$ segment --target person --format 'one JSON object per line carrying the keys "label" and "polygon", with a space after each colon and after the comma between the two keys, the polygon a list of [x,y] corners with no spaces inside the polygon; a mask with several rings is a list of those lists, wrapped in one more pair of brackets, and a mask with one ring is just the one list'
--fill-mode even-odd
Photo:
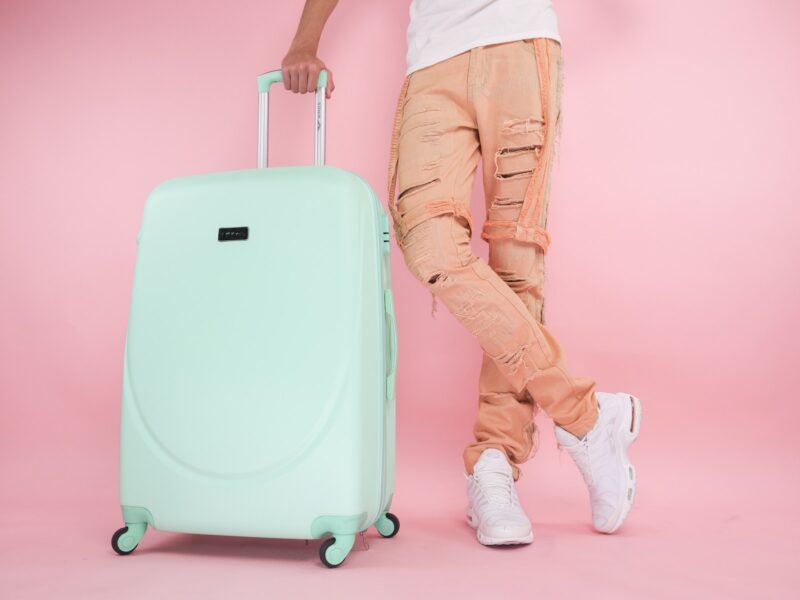
{"label": "person", "polygon": [[[475,338],[483,350],[474,438],[463,452],[468,499],[467,520],[477,531],[478,542],[487,545],[522,544],[534,541],[531,523],[520,504],[515,486],[522,464],[534,454],[535,414],[540,407],[553,421],[557,444],[573,458],[588,487],[594,529],[607,534],[618,530],[630,511],[636,490],[636,475],[626,451],[640,433],[641,403],[633,394],[595,392],[595,380],[570,374],[560,345],[544,323],[544,257],[551,240],[546,228],[551,169],[560,126],[563,60],[556,16],[550,0],[411,0],[407,33],[407,69],[398,100],[391,144],[387,202],[396,239],[410,273],[431,291],[434,315],[437,298]],[[320,69],[330,72],[325,96],[330,97],[335,86],[331,72],[317,55],[320,36],[338,0],[306,0],[295,37],[281,64],[285,88],[299,94],[314,90]],[[489,261],[471,253],[472,224],[470,205],[473,176],[481,159],[486,215],[480,237],[488,243]]]}

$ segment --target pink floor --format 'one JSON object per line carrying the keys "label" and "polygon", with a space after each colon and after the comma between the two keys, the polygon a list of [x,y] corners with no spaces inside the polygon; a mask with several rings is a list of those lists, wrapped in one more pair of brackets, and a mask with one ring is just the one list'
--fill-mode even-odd
{"label": "pink floor", "polygon": [[429,442],[448,417],[446,411],[433,411],[411,440],[401,434],[410,416],[401,411],[400,460],[394,509],[402,521],[397,538],[384,540],[372,529],[368,534],[369,551],[358,544],[340,569],[328,570],[317,559],[318,542],[182,535],[150,530],[134,554],[120,558],[109,547],[110,534],[121,524],[116,502],[115,432],[103,432],[100,450],[86,452],[93,442],[74,432],[62,455],[19,456],[5,463],[0,524],[0,599],[48,598],[430,598],[440,595],[467,598],[499,597],[530,598],[573,597],[600,598],[795,598],[798,585],[798,499],[792,455],[771,451],[768,444],[747,442],[735,436],[716,436],[704,447],[702,432],[685,427],[678,434],[681,443],[670,445],[663,432],[679,419],[670,421],[666,403],[647,396],[651,403],[645,417],[662,420],[657,431],[644,420],[642,436],[632,451],[641,478],[635,509],[623,529],[611,537],[593,533],[587,524],[588,508],[582,483],[568,456],[555,450],[549,423],[542,417],[541,450],[525,471],[519,485],[521,497],[534,522],[536,538],[531,546],[501,549],[480,547],[463,518],[464,491],[456,440],[451,435]]}

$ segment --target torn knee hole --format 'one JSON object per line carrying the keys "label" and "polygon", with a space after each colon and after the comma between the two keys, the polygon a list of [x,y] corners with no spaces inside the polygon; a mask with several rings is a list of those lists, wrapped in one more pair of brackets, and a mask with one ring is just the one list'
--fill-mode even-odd
{"label": "torn knee hole", "polygon": [[495,269],[498,275],[510,288],[516,292],[519,292],[528,289],[531,285],[530,280],[520,276],[514,270]]}
{"label": "torn knee hole", "polygon": [[523,146],[511,146],[500,148],[495,154],[495,177],[499,180],[505,180],[528,177],[532,175],[538,160],[541,149],[541,145],[527,145]]}
{"label": "torn knee hole", "polygon": [[504,353],[499,356],[498,359],[500,362],[508,366],[517,366],[522,360],[527,349],[524,346],[513,351]]}
{"label": "torn knee hole", "polygon": [[438,282],[442,282],[446,280],[447,276],[443,273],[436,273],[434,274],[428,278],[428,283],[430,284],[434,284]]}
{"label": "torn knee hole", "polygon": [[523,198],[519,197],[512,198],[506,197],[495,197],[492,204],[492,207],[518,206],[520,206],[523,202]]}
{"label": "torn knee hole", "polygon": [[496,173],[496,178],[501,180],[517,178],[527,176],[531,176],[533,171],[531,170],[523,170],[521,171],[515,171],[507,173]]}
{"label": "torn knee hole", "polygon": [[528,118],[507,120],[503,123],[502,133],[507,135],[522,134],[534,132],[540,132],[545,124],[542,120],[531,117]]}
{"label": "torn knee hole", "polygon": [[529,146],[513,147],[505,147],[498,150],[497,154],[501,156],[511,154],[520,154],[526,152],[536,152],[541,149],[541,145],[527,145]]}
{"label": "torn knee hole", "polygon": [[[401,191],[398,197],[398,201],[403,199],[408,196],[421,191],[428,188],[441,182],[441,178],[438,178],[419,184],[411,186]],[[422,168],[426,168],[425,166]]]}

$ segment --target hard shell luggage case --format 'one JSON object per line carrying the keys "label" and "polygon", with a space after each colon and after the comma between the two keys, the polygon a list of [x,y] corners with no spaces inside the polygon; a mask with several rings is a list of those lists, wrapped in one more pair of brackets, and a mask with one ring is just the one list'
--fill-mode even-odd
{"label": "hard shell luggage case", "polygon": [[324,165],[325,71],[321,73],[316,94],[316,166],[267,168],[268,95],[271,84],[282,79],[280,70],[259,75],[259,168],[177,178],[158,185],[147,200],[141,225],[125,351],[121,416],[120,499],[125,526],[114,534],[111,545],[120,555],[134,551],[148,526],[169,532],[306,539],[329,537],[319,549],[326,566],[339,566],[350,551],[356,535],[374,525],[385,538],[395,535],[400,523],[389,511],[394,487],[396,334],[389,266],[389,218],[368,184],[354,173]]}

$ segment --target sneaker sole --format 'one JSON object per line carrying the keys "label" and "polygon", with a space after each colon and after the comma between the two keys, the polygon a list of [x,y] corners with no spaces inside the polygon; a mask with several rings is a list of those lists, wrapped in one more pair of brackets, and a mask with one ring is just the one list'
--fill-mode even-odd
{"label": "sneaker sole", "polygon": [[534,538],[533,531],[529,532],[526,536],[516,537],[510,537],[498,538],[484,535],[479,529],[479,525],[474,515],[471,511],[468,511],[466,516],[468,524],[473,528],[477,530],[477,540],[483,545],[510,545],[527,544],[532,543]]}
{"label": "sneaker sole", "polygon": [[613,533],[622,525],[630,511],[635,497],[637,480],[635,468],[628,458],[627,449],[639,436],[642,411],[640,399],[631,394],[623,394],[629,398],[631,405],[631,411],[625,413],[627,418],[622,418],[616,423],[615,438],[621,463],[624,467],[624,472],[620,480],[624,482],[625,488],[620,490],[624,497],[624,501],[619,510],[602,528],[595,528],[602,533]]}

